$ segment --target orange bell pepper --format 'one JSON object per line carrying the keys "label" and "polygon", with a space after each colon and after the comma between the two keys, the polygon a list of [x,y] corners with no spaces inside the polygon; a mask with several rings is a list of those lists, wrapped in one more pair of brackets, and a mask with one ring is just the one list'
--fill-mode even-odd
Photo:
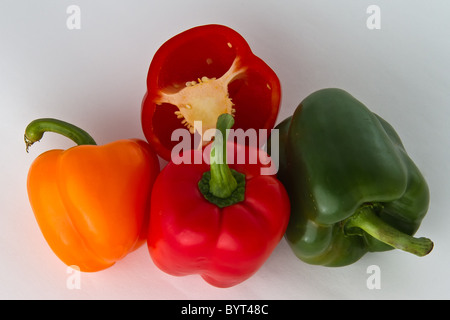
{"label": "orange bell pepper", "polygon": [[50,150],[37,157],[29,169],[27,187],[30,203],[39,226],[46,240],[53,251],[65,264],[77,266],[81,271],[90,272],[98,271],[109,267],[145,242],[146,238],[150,195],[153,184],[160,170],[158,158],[146,142],[137,139],[121,140],[101,146],[95,145],[95,141],[83,130],[65,122],[54,119],[38,119],[29,124],[25,133],[27,148],[36,141],[40,140],[44,132],[49,131],[61,133],[74,141],[79,145],[66,150]]}

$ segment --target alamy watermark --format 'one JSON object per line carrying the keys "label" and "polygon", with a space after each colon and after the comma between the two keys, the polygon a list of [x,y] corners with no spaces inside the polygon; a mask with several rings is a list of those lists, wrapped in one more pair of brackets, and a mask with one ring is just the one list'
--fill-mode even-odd
{"label": "alamy watermark", "polygon": [[[244,131],[243,129],[227,129],[226,138],[222,137],[222,133],[216,129],[208,129],[202,134],[202,121],[194,121],[194,130],[195,134],[191,134],[186,128],[180,128],[173,131],[171,137],[171,141],[180,141],[173,148],[171,154],[171,159],[174,164],[201,164],[203,163],[210,164],[210,150],[208,147],[201,150],[201,146],[211,141],[214,137],[215,143],[222,144],[224,140],[237,143],[238,147],[227,147],[227,164],[261,164],[260,175],[273,175],[278,172],[279,162],[279,129],[273,129],[269,130],[265,129],[248,129]],[[198,152],[190,153],[193,145],[198,147]],[[267,149],[267,144],[263,143],[269,140],[270,134],[270,150]],[[270,156],[266,153],[270,151]],[[246,148],[238,146],[247,146]]]}
{"label": "alamy watermark", "polygon": [[[66,10],[67,17],[66,20],[66,27],[70,30],[77,30],[81,29],[81,10],[80,6],[72,4],[67,7]],[[381,30],[381,8],[377,5],[369,5],[366,10],[366,13],[369,15],[366,20],[366,27],[370,30]]]}
{"label": "alamy watermark", "polygon": [[366,271],[369,275],[366,281],[366,285],[369,290],[380,289],[381,289],[381,270],[379,266],[377,265],[371,265],[367,267]]}
{"label": "alamy watermark", "polygon": [[68,15],[66,21],[66,27],[70,30],[77,30],[81,29],[81,10],[79,6],[77,5],[71,5],[66,8],[66,14]]}
{"label": "alamy watermark", "polygon": [[371,5],[367,8],[366,13],[370,15],[369,16],[366,21],[366,25],[369,30],[377,30],[381,29],[381,10],[379,6],[377,5]]}
{"label": "alamy watermark", "polygon": [[79,267],[75,265],[70,265],[72,266],[67,266],[66,271],[67,275],[68,273],[69,275],[66,280],[66,288],[70,290],[79,289],[81,289],[81,272]]}

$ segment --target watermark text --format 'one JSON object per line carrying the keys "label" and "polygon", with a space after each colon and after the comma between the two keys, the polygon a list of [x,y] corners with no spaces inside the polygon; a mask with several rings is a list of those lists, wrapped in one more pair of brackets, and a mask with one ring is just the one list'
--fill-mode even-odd
{"label": "watermark text", "polygon": [[[257,129],[227,129],[225,140],[231,144],[227,144],[227,164],[258,164],[262,165],[260,171],[261,175],[273,175],[277,173],[279,160],[279,134],[278,129],[269,130],[265,129],[255,130]],[[171,141],[179,141],[173,148],[171,154],[171,159],[174,164],[201,164],[203,163],[210,164],[210,148],[206,148],[202,149],[201,147],[215,139],[215,143],[222,144],[224,140],[220,131],[216,129],[208,129],[201,136],[202,128],[202,121],[194,121],[194,127],[195,135],[191,134],[187,129],[182,128],[174,130],[171,136]],[[269,139],[270,134],[270,157],[267,153],[267,145],[266,143]],[[194,145],[198,152],[191,152]],[[220,164],[220,157],[219,162],[215,162]]]}

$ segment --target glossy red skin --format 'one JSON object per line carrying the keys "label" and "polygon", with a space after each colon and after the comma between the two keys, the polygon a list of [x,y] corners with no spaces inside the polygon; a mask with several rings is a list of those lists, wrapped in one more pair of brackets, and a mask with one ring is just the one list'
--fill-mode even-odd
{"label": "glossy red skin", "polygon": [[210,284],[219,287],[230,287],[238,284],[247,279],[259,269],[277,245],[285,232],[289,218],[290,206],[287,194],[283,186],[274,176],[260,175],[261,164],[242,164],[230,165],[230,168],[246,174],[246,183],[245,200],[222,209],[206,200],[200,192],[197,185],[204,172],[209,170],[209,164],[184,164],[176,165],[171,161],[162,171],[156,181],[152,192],[150,222],[147,242],[150,254],[154,262],[161,270],[172,275],[181,276],[192,274],[199,274]]}
{"label": "glossy red skin", "polygon": [[[249,46],[243,37],[231,28],[219,25],[206,25],[193,28],[181,33],[170,39],[160,47],[153,57],[148,73],[147,82],[147,91],[142,102],[141,121],[144,134],[147,140],[161,157],[170,161],[171,149],[179,142],[171,140],[171,134],[176,129],[184,127],[173,113],[178,110],[175,106],[165,103],[159,106],[155,102],[160,96],[160,91],[177,91],[189,81],[194,81],[205,76],[209,78],[220,78],[230,67],[235,59],[239,58],[238,66],[245,66],[247,69],[242,76],[232,81],[228,87],[228,92],[236,110],[234,129],[270,129],[274,127],[278,113],[281,100],[281,91],[279,79],[273,70],[262,60],[253,54]],[[210,58],[213,63],[205,63]],[[268,85],[271,89],[269,94]]]}

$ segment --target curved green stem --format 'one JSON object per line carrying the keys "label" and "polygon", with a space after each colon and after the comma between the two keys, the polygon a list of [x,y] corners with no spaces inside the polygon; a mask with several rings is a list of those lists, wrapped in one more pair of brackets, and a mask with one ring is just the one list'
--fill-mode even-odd
{"label": "curved green stem", "polygon": [[210,155],[210,171],[205,172],[198,185],[200,190],[206,199],[220,207],[225,207],[243,200],[245,191],[245,175],[229,168],[227,161],[227,130],[231,129],[234,123],[234,118],[229,114],[221,114],[217,121],[217,129]]}
{"label": "curved green stem", "polygon": [[422,238],[416,238],[409,235],[398,230],[385,222],[377,216],[370,205],[362,207],[352,216],[345,221],[345,230],[352,234],[350,229],[355,228],[359,228],[378,240],[395,248],[420,256],[426,256],[433,248],[433,243],[430,239],[421,237]]}
{"label": "curved green stem", "polygon": [[37,119],[31,122],[26,128],[24,136],[24,140],[26,144],[26,151],[28,152],[29,147],[34,143],[40,140],[45,132],[53,132],[61,134],[72,140],[79,145],[96,145],[95,140],[85,131],[76,126],[61,120],[50,118],[43,118],[41,119]]}

